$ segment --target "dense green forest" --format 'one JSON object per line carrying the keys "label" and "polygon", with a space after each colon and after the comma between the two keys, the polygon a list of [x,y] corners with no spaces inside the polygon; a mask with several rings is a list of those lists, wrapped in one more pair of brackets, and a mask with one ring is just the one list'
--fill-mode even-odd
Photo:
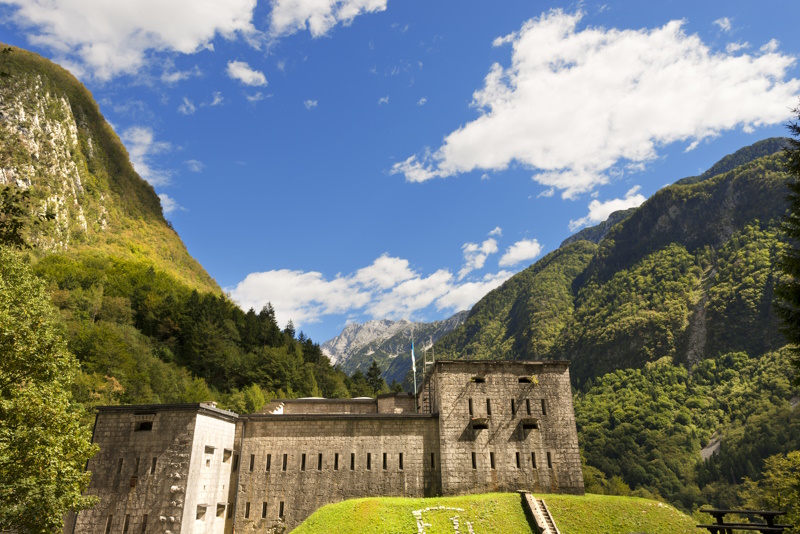
{"label": "dense green forest", "polygon": [[66,325],[70,349],[81,362],[82,372],[78,378],[76,396],[84,403],[93,404],[189,402],[216,399],[225,407],[241,412],[256,410],[271,397],[317,396],[345,397],[375,393],[358,374],[352,379],[332,366],[317,344],[289,326],[281,331],[271,306],[245,312],[223,295],[198,292],[146,264],[118,259],[101,254],[86,254],[78,258],[54,254],[41,259],[35,266],[35,272],[50,285],[53,301],[61,311]]}

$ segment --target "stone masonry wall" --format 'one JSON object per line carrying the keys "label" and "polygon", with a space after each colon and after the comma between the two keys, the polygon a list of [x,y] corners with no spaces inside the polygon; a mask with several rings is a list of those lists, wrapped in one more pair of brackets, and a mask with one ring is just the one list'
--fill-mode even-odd
{"label": "stone masonry wall", "polygon": [[442,488],[445,495],[526,489],[541,492],[583,493],[583,482],[567,364],[555,362],[446,362],[437,362],[432,378],[435,382],[434,408],[439,410],[440,441],[442,449]]}
{"label": "stone masonry wall", "polygon": [[[224,520],[215,527],[213,522],[195,524],[196,507],[204,500],[216,499],[224,503],[229,502],[230,460],[223,461],[223,446],[232,452],[234,444],[235,419],[224,414],[222,419],[200,414],[213,411],[197,405],[158,405],[146,406],[101,408],[96,420],[93,442],[100,446],[100,451],[89,461],[88,468],[93,474],[87,493],[100,497],[99,505],[79,513],[73,532],[82,534],[129,533],[152,533],[175,534],[182,532],[223,533],[232,531],[232,520],[227,531]],[[205,458],[206,445],[217,445],[213,458]],[[209,506],[207,513],[214,514],[216,510]]]}
{"label": "stone masonry wall", "polygon": [[237,533],[247,533],[291,530],[322,505],[352,498],[371,496],[397,496],[420,497],[441,494],[439,471],[439,435],[437,418],[429,416],[359,416],[300,416],[278,415],[273,416],[243,416],[242,443],[238,477],[238,488],[235,529]]}
{"label": "stone masonry wall", "polygon": [[[110,532],[123,532],[126,518],[128,522],[128,532],[141,532],[145,515],[147,532],[180,533],[180,528],[185,490],[185,475],[188,471],[196,414],[190,411],[137,413],[132,411],[102,412],[97,417],[93,441],[100,446],[99,452],[89,461],[88,468],[93,474],[87,493],[98,496],[101,500],[94,508],[80,512],[74,532],[84,534],[105,534],[110,520]],[[152,431],[136,431],[136,424],[152,422]]]}

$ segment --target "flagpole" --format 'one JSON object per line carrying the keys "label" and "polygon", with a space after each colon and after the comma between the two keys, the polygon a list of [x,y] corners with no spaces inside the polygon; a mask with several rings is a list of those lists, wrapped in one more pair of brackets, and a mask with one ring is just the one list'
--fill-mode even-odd
{"label": "flagpole", "polygon": [[418,412],[417,403],[417,392],[416,371],[414,351],[414,345],[413,324],[412,326],[411,332],[412,344],[411,353],[414,387],[415,409],[415,413]]}

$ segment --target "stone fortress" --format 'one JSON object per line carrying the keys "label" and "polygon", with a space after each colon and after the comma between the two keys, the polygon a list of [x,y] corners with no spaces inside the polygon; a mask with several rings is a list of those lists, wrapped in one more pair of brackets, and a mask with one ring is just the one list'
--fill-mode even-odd
{"label": "stone fortress", "polygon": [[567,361],[531,362],[440,360],[429,366],[417,398],[405,393],[381,395],[376,399],[296,399],[271,402],[259,413],[241,415],[215,408],[214,403],[100,407],[92,439],[101,449],[86,467],[93,473],[88,493],[99,496],[100,504],[79,514],[69,530],[74,533],[119,534],[160,533],[257,533],[290,531],[321,506],[346,499],[371,496],[421,497],[518,490],[583,494],[584,488]]}

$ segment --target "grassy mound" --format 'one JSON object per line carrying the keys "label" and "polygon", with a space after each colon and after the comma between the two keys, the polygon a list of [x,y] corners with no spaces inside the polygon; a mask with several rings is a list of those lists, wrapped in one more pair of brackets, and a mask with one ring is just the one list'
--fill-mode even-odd
{"label": "grassy mound", "polygon": [[[467,522],[471,523],[474,534],[525,534],[533,532],[527,521],[519,494],[483,494],[457,497],[444,497],[424,499],[398,498],[371,498],[348,500],[321,508],[294,530],[292,534],[340,534],[379,533],[392,534],[417,532],[417,520],[413,512],[423,511],[421,516],[426,534],[451,534],[455,532],[453,517],[458,520],[459,532],[468,532]],[[638,498],[598,495],[573,496],[569,495],[536,495],[544,499],[559,529],[562,534],[623,534],[643,532],[650,534],[697,534],[698,530],[693,519],[670,506],[656,501]]]}
{"label": "grassy mound", "polygon": [[544,500],[562,534],[604,533],[611,534],[645,533],[652,534],[699,534],[695,520],[669,505],[656,501],[639,498],[588,494],[580,497],[575,496],[550,494],[552,495],[536,495]]}
{"label": "grassy mound", "polygon": [[520,494],[486,494],[455,497],[419,498],[369,498],[349,500],[325,506],[318,510],[296,529],[292,534],[357,534],[368,533],[383,534],[414,533],[418,532],[414,511],[422,511],[421,517],[427,534],[451,534],[455,531],[453,518],[457,519],[460,532],[468,532],[467,522],[471,523],[475,534],[532,533],[521,504]]}

